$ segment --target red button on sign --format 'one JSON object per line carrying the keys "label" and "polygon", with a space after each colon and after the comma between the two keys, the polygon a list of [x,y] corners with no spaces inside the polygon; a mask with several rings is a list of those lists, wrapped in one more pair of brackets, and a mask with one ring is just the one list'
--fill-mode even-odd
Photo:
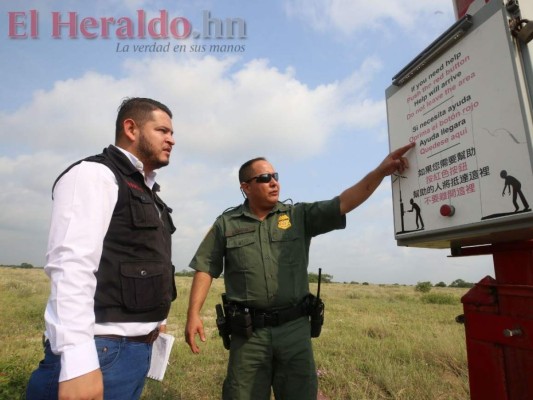
{"label": "red button on sign", "polygon": [[450,217],[454,215],[455,210],[454,206],[448,205],[442,205],[440,209],[440,213],[441,215],[446,217]]}

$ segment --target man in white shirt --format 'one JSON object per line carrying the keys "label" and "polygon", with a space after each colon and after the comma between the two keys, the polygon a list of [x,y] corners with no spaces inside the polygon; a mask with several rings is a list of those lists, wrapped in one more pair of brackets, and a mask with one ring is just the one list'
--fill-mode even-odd
{"label": "man in white shirt", "polygon": [[27,399],[139,399],[150,364],[152,343],[164,329],[171,302],[176,298],[173,267],[171,261],[171,235],[175,230],[170,214],[172,210],[157,196],[159,187],[155,181],[156,170],[168,164],[174,142],[171,111],[166,106],[149,98],[130,98],[123,101],[117,116],[115,146],[111,145],[98,155],[89,157],[72,165],[57,178],[53,190],[53,208],[45,270],[51,281],[51,292],[45,312],[45,356],[30,378],[27,390]]}

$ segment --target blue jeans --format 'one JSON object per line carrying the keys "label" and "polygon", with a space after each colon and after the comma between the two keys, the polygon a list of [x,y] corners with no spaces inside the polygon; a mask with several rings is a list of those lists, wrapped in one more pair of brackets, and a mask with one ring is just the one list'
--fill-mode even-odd
{"label": "blue jeans", "polygon": [[[150,364],[152,344],[132,342],[122,338],[112,339],[95,337],[95,341],[104,383],[104,400],[134,400],[140,398]],[[60,361],[60,356],[52,353],[48,340],[44,349],[45,356],[31,376],[27,387],[26,400],[58,400],[58,383],[61,366]]]}

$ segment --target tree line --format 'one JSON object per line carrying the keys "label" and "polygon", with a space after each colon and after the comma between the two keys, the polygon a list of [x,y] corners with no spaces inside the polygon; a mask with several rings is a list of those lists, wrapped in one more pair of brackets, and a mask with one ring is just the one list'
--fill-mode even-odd
{"label": "tree line", "polygon": [[0,265],[0,267],[11,268],[21,268],[26,269],[35,268],[32,264],[28,263],[22,263],[18,265]]}
{"label": "tree line", "polygon": [[[462,279],[456,279],[448,286],[443,281],[439,282],[434,285],[430,281],[418,282],[414,289],[421,292],[428,292],[433,287],[441,287],[464,288],[470,288],[474,286],[474,283],[467,282]],[[193,269],[183,269],[180,271],[175,272],[175,276],[186,277],[193,277],[195,272]],[[26,269],[35,268],[32,264],[24,262],[18,265],[0,265],[0,267],[11,268],[19,268]],[[333,283],[333,275],[321,273],[321,283]],[[308,278],[310,283],[318,283],[318,274],[313,272],[308,272]],[[368,282],[363,282],[363,285],[368,285]],[[354,284],[359,284],[356,282],[350,282]]]}

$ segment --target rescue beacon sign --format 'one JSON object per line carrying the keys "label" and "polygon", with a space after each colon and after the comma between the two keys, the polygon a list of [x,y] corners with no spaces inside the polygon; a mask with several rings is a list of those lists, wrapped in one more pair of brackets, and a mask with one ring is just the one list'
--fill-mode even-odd
{"label": "rescue beacon sign", "polygon": [[521,69],[515,45],[509,31],[507,13],[500,1],[491,1],[473,16],[465,15],[423,52],[393,78],[393,83],[386,91],[390,149],[394,149],[412,141],[417,144],[407,155],[411,167],[401,175],[392,175],[395,238],[399,245],[434,248],[444,248],[533,238],[533,173],[530,112],[531,107],[524,89],[524,73]]}

